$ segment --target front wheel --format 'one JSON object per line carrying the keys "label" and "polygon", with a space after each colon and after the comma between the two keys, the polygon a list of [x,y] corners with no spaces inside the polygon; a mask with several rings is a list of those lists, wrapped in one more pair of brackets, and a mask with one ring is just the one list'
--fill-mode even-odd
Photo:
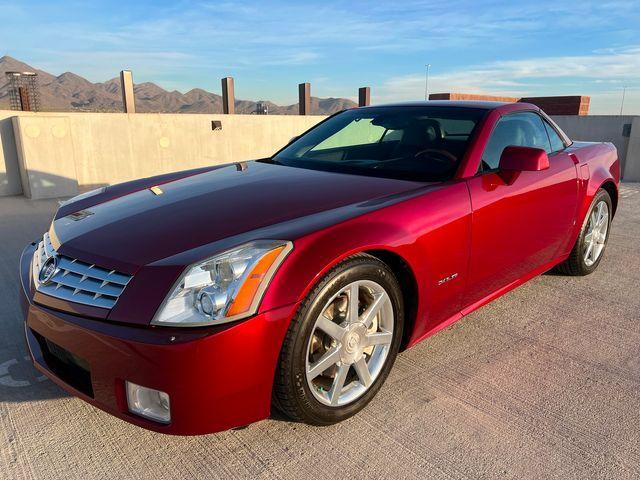
{"label": "front wheel", "polygon": [[274,404],[283,413],[292,419],[318,425],[327,425],[346,419],[361,410],[375,395],[386,378],[398,352],[402,336],[403,318],[402,298],[398,281],[386,264],[369,255],[357,255],[342,262],[328,272],[302,303],[288,330],[282,349],[274,383]]}
{"label": "front wheel", "polygon": [[595,196],[585,219],[580,234],[568,259],[556,268],[561,273],[578,276],[591,274],[596,269],[602,259],[609,235],[612,213],[612,202],[609,194],[605,189],[600,189]]}

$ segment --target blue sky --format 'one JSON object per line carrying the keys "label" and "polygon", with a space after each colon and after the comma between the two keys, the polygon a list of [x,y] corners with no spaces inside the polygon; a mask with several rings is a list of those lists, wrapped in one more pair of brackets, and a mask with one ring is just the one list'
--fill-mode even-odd
{"label": "blue sky", "polygon": [[430,92],[455,91],[523,96],[584,94],[592,96],[592,113],[619,113],[623,86],[628,86],[624,112],[640,114],[640,1],[473,1],[469,0],[385,2],[284,1],[192,2],[170,1],[0,1],[0,55],[7,54],[55,74],[72,71],[96,82],[114,77],[123,68],[133,69],[135,82],[152,81],[167,89],[187,91],[195,86],[219,93],[221,77],[229,75],[236,78],[236,97],[244,99],[269,99],[281,103],[296,103],[298,82],[310,81],[313,95],[356,98],[358,86],[371,85],[373,103],[424,98],[424,64],[431,63]]}

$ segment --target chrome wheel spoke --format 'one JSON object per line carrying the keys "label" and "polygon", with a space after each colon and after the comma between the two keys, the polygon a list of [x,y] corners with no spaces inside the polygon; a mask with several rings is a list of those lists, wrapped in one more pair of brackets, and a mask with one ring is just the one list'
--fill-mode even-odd
{"label": "chrome wheel spoke", "polygon": [[599,244],[598,242],[594,248],[593,260],[595,261],[600,255],[601,252],[603,248],[603,244]]}
{"label": "chrome wheel spoke", "polygon": [[391,344],[393,338],[393,334],[389,332],[377,332],[366,335],[366,343],[368,346],[383,345],[387,345]]}
{"label": "chrome wheel spoke", "polygon": [[337,347],[325,353],[320,360],[313,364],[308,366],[307,371],[307,377],[310,381],[314,379],[330,367],[340,361],[340,354],[341,356],[340,348]]}
{"label": "chrome wheel spoke", "polygon": [[599,227],[599,234],[601,241],[603,244],[605,243],[608,230],[608,219],[609,221],[608,214],[606,215],[605,215],[600,226]]}
{"label": "chrome wheel spoke", "polygon": [[602,202],[598,204],[597,217],[596,225],[599,226],[601,225],[605,218],[605,204],[606,203]]}
{"label": "chrome wheel spoke", "polygon": [[353,364],[361,384],[365,387],[369,387],[372,383],[372,378],[370,373],[369,368],[364,357],[362,357]]}
{"label": "chrome wheel spoke", "polygon": [[586,261],[587,259],[591,260],[591,254],[593,250],[594,245],[593,241],[591,242],[589,242],[584,256]]}
{"label": "chrome wheel spoke", "polygon": [[355,282],[350,285],[348,292],[348,314],[347,319],[348,323],[354,323],[358,321],[359,315],[359,286],[358,282]]}
{"label": "chrome wheel spoke", "polygon": [[329,400],[331,405],[337,405],[339,399],[343,389],[350,366],[343,364],[339,366],[338,371],[334,379],[330,390],[328,394]]}
{"label": "chrome wheel spoke", "polygon": [[367,308],[363,313],[360,320],[366,328],[370,328],[373,320],[380,310],[383,305],[388,299],[387,293],[382,293],[374,298],[374,301]]}
{"label": "chrome wheel spoke", "polygon": [[342,327],[324,315],[321,315],[316,326],[334,339],[340,341],[344,335],[346,330]]}

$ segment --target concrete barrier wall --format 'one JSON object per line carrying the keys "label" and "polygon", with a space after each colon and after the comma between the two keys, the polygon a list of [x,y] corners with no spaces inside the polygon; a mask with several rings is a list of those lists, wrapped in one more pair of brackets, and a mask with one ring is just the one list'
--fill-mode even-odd
{"label": "concrete barrier wall", "polygon": [[626,154],[626,163],[624,171],[624,178],[628,181],[640,182],[640,116],[634,116],[632,124]]}
{"label": "concrete barrier wall", "polygon": [[[24,194],[32,198],[48,198],[71,195],[98,186],[164,173],[215,164],[259,158],[271,155],[289,141],[324,118],[320,116],[209,115],[205,114],[120,114],[98,113],[33,113],[0,111],[0,132],[3,140],[0,152],[0,195]],[[220,121],[223,129],[215,131],[212,121]]]}
{"label": "concrete barrier wall", "polygon": [[[290,138],[301,133],[324,118],[320,116],[211,115],[205,114],[128,114],[106,113],[40,113],[0,111],[0,196],[23,194],[32,198],[48,198],[72,195],[95,187],[158,174],[208,165],[258,158],[270,155],[288,142]],[[640,182],[640,116],[574,116],[552,117],[572,139],[591,141],[610,141],[616,145],[622,163],[624,180]],[[212,121],[222,121],[222,130],[212,129]]]}
{"label": "concrete barrier wall", "polygon": [[602,141],[611,142],[616,146],[621,163],[623,178],[628,181],[640,181],[640,116],[585,116],[563,115],[561,116],[552,116],[553,120],[560,126],[571,139],[579,141]]}
{"label": "concrete barrier wall", "polygon": [[0,196],[17,195],[22,193],[22,188],[16,147],[11,117],[17,113],[15,112],[4,111],[0,110]]}

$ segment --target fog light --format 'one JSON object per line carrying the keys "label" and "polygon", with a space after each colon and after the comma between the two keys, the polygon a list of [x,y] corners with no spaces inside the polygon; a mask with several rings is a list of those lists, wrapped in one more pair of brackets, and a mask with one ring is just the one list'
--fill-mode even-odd
{"label": "fog light", "polygon": [[171,419],[170,408],[170,399],[167,393],[138,385],[127,381],[126,384],[128,407],[130,412],[155,421],[163,423],[169,423]]}

